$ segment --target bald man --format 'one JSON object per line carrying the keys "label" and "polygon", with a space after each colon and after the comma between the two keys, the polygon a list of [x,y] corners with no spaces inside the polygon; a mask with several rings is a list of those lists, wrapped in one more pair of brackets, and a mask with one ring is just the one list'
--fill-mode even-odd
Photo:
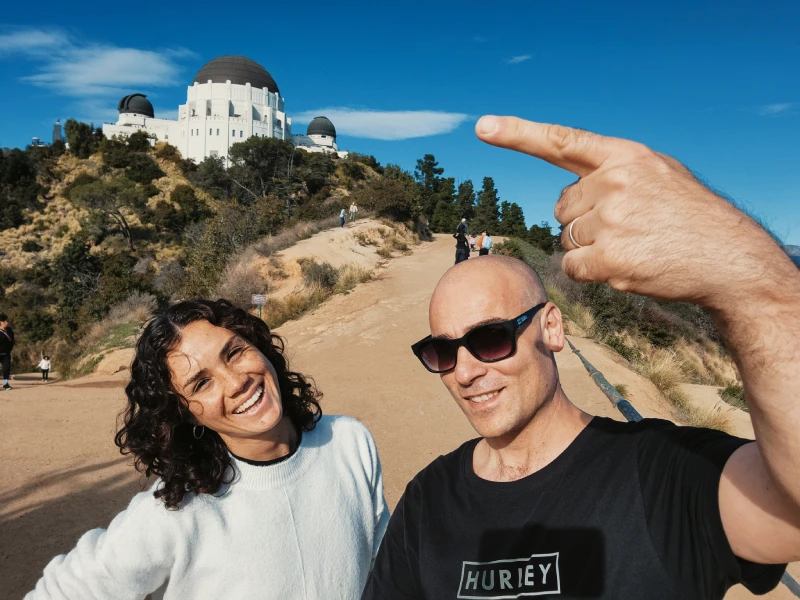
{"label": "bald man", "polygon": [[563,191],[554,211],[563,228],[564,270],[574,279],[606,282],[616,288],[664,299],[695,302],[709,308],[733,352],[743,380],[757,441],[739,439],[717,431],[683,427],[659,419],[627,423],[588,415],[573,405],[560,386],[554,355],[565,346],[562,315],[547,298],[536,273],[517,260],[494,255],[451,267],[435,289],[429,308],[430,335],[411,347],[425,368],[438,375],[480,437],[437,459],[414,478],[396,507],[363,595],[364,600],[495,598],[719,599],[739,581],[755,593],[764,593],[778,584],[787,562],[800,559],[800,343],[800,274],[782,250],[758,224],[699,183],[684,166],[635,142],[511,118],[485,117],[477,125],[478,136],[493,145],[522,151],[574,172],[581,178]]}

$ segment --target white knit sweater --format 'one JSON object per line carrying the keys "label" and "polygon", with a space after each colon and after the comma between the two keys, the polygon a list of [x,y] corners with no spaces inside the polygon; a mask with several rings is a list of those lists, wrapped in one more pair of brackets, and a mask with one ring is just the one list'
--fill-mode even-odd
{"label": "white knit sweater", "polygon": [[297,451],[288,460],[269,466],[253,465],[234,459],[237,477],[221,495],[187,495],[179,510],[169,510],[149,491],[135,495],[127,509],[114,518],[107,530],[96,529],[84,534],[70,553],[53,558],[28,600],[142,599],[151,592],[154,599],[316,600],[359,599],[390,515],[384,499],[381,469],[374,440],[368,430],[356,420],[345,416],[324,416],[313,431],[304,433]]}

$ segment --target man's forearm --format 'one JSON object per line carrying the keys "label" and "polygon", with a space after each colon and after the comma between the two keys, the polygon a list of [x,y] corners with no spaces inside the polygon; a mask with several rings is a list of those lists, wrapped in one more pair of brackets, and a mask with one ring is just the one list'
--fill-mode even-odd
{"label": "man's forearm", "polygon": [[733,354],[740,371],[759,449],[774,482],[796,506],[800,506],[800,480],[797,476],[800,457],[800,388],[797,384],[800,373],[800,271],[776,246],[770,256],[763,257],[761,264],[763,273],[758,285],[732,291],[727,305],[722,304],[712,309]]}

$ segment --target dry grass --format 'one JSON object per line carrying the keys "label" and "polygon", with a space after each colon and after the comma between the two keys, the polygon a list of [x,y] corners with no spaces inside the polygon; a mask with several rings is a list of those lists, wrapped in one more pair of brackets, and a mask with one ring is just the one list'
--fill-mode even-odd
{"label": "dry grass", "polygon": [[692,406],[683,416],[682,420],[688,425],[697,427],[713,429],[732,434],[734,431],[734,426],[731,414],[720,407],[710,410],[705,410]]}
{"label": "dry grass", "polygon": [[625,384],[614,384],[613,386],[619,395],[626,399],[629,399],[629,387]]}
{"label": "dry grass", "polygon": [[658,349],[653,352],[651,356],[638,365],[640,373],[646,377],[662,392],[666,393],[678,387],[684,380],[683,374],[680,363],[674,352],[663,349]]}
{"label": "dry grass", "polygon": [[581,304],[569,302],[560,288],[550,283],[546,283],[545,287],[549,300],[555,304],[560,310],[564,318],[565,329],[567,334],[582,337],[593,338],[596,334],[595,320],[590,310]]}
{"label": "dry grass", "polygon": [[373,274],[371,270],[365,267],[360,266],[354,263],[348,263],[338,268],[338,278],[337,283],[334,289],[334,293],[343,293],[353,288],[358,284],[367,282],[373,280]]}
{"label": "dry grass", "polygon": [[382,246],[376,249],[376,253],[382,258],[389,259],[393,258],[393,256],[391,248],[386,246]]}
{"label": "dry grass", "polygon": [[304,287],[295,290],[281,299],[269,298],[262,311],[262,318],[270,328],[275,328],[290,320],[295,319],[318,306],[331,295],[331,291],[318,286],[312,288]]}
{"label": "dry grass", "polygon": [[254,262],[242,263],[229,264],[213,293],[213,297],[224,298],[240,308],[249,308],[251,304],[251,295],[255,293],[264,293],[269,291],[269,282],[262,277],[260,267]]}

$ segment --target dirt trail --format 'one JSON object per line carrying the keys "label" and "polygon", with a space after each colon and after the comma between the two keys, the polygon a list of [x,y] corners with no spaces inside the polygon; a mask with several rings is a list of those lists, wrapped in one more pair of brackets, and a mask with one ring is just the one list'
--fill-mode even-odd
{"label": "dirt trail", "polygon": [[[393,508],[409,480],[430,461],[476,435],[438,379],[424,370],[410,351],[410,345],[428,332],[427,305],[433,286],[453,261],[454,249],[451,236],[438,236],[434,242],[423,245],[413,255],[390,261],[379,280],[360,286],[346,295],[335,296],[313,312],[278,329],[287,340],[292,367],[312,375],[325,395],[322,406],[327,413],[346,413],[361,419],[373,432],[381,454],[388,502]],[[72,548],[80,534],[92,527],[105,526],[141,486],[138,477],[113,444],[116,416],[123,405],[124,372],[109,376],[95,376],[68,383],[37,384],[35,375],[16,379],[17,389],[0,395],[0,589],[4,598],[18,598],[33,585],[50,557]],[[669,411],[651,384],[620,364],[609,351],[593,342],[577,338],[572,341],[611,382],[628,384],[633,404],[646,416],[668,417]],[[591,380],[576,355],[566,349],[556,357],[566,395],[589,413],[623,419]],[[765,598],[787,600],[793,597],[783,586]],[[742,590],[731,590],[728,599],[740,600],[753,597]]]}

